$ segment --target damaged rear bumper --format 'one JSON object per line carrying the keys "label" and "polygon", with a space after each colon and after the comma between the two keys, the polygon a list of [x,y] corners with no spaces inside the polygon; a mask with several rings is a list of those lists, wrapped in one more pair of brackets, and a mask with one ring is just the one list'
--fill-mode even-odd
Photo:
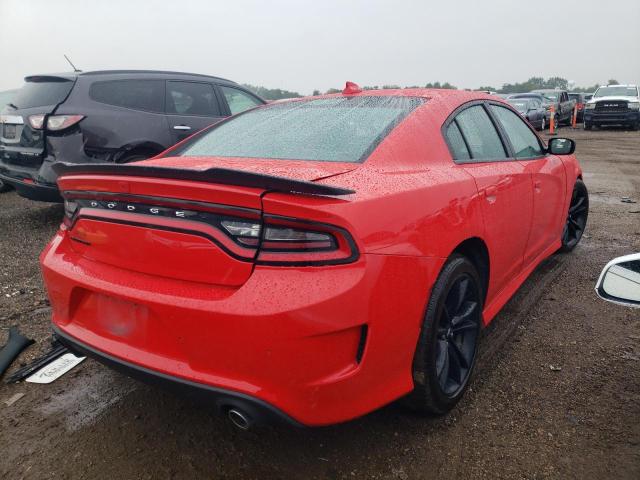
{"label": "damaged rear bumper", "polygon": [[83,136],[81,131],[70,135],[60,136],[47,136],[46,141],[46,155],[41,162],[37,160],[37,156],[31,152],[22,152],[18,147],[9,148],[0,146],[0,179],[14,187],[20,196],[33,200],[52,202],[62,202],[56,182],[58,177],[53,168],[54,164],[62,161],[75,164],[94,163],[102,163],[103,161],[89,156],[85,153]]}

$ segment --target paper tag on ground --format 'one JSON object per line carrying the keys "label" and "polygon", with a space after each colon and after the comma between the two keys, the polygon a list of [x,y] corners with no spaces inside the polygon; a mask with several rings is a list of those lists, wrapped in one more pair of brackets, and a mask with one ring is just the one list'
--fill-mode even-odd
{"label": "paper tag on ground", "polygon": [[78,357],[71,353],[66,353],[42,368],[27,378],[26,382],[45,384],[52,382],[70,370],[84,360],[87,357]]}

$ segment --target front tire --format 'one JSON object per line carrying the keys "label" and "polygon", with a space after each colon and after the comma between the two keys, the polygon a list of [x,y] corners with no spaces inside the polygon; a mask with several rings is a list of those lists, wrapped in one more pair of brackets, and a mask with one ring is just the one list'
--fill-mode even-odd
{"label": "front tire", "polygon": [[413,367],[414,389],[404,400],[405,404],[415,410],[440,415],[444,414],[451,410],[461,398],[466,390],[475,364],[483,307],[483,290],[480,278],[474,266],[466,257],[455,254],[447,261],[434,285],[428,304],[414,358]]}
{"label": "front tire", "polygon": [[563,231],[561,239],[562,243],[560,250],[563,252],[569,252],[573,250],[580,241],[587,223],[589,204],[589,200],[587,188],[582,180],[577,179],[573,189],[572,196],[567,215],[567,219]]}

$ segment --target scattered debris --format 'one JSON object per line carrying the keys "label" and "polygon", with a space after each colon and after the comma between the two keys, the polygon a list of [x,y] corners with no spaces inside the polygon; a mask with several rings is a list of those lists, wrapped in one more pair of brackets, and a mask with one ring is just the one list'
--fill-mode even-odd
{"label": "scattered debris", "polygon": [[7,343],[0,351],[0,376],[4,373],[21,352],[35,341],[24,336],[18,331],[17,325],[9,328],[9,334]]}
{"label": "scattered debris", "polygon": [[54,337],[51,343],[52,347],[50,351],[34,361],[18,370],[8,377],[6,381],[8,383],[12,383],[19,382],[60,356],[68,352],[67,348],[58,342],[58,340]]}
{"label": "scattered debris", "polygon": [[621,200],[621,202],[625,203],[629,203],[634,204],[632,203],[637,203],[637,202],[629,197],[622,197]]}
{"label": "scattered debris", "polygon": [[17,393],[15,394],[4,402],[6,406],[10,406],[12,405],[19,400],[26,394],[23,393]]}
{"label": "scattered debris", "polygon": [[553,371],[561,371],[562,369],[563,368],[559,366],[549,365],[550,370]]}
{"label": "scattered debris", "polygon": [[26,379],[27,382],[45,384],[52,382],[64,374],[83,361],[87,357],[78,357],[71,353],[66,353],[50,363]]}

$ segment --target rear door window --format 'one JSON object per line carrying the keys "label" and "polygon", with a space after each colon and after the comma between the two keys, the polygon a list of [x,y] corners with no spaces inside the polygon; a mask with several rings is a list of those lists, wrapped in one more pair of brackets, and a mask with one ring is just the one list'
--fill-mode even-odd
{"label": "rear door window", "polygon": [[522,119],[521,117],[505,107],[494,105],[489,106],[502,126],[513,148],[515,158],[519,159],[536,158],[543,155],[543,151],[537,136],[531,130]]}
{"label": "rear door window", "polygon": [[93,83],[90,88],[89,95],[94,101],[110,105],[145,111],[162,113],[164,108],[164,81],[160,80],[143,80],[134,79],[130,80],[120,80],[97,82]]}
{"label": "rear door window", "polygon": [[229,107],[230,112],[233,115],[262,104],[258,99],[243,91],[232,87],[220,86]]}
{"label": "rear door window", "polygon": [[447,128],[446,134],[448,143],[452,151],[452,155],[455,160],[466,160],[470,159],[470,154],[458,126],[454,120]]}
{"label": "rear door window", "polygon": [[221,115],[216,96],[212,85],[207,83],[175,81],[168,81],[166,92],[166,112],[170,114],[216,117]]}
{"label": "rear door window", "polygon": [[66,99],[74,84],[73,80],[69,80],[52,77],[46,77],[41,80],[31,80],[26,82],[11,102],[20,109],[24,109],[36,107],[57,105]]}
{"label": "rear door window", "polygon": [[475,161],[502,160],[507,158],[507,154],[498,133],[489,116],[482,105],[475,105],[464,110],[456,116],[456,122],[470,150],[471,158]]}

